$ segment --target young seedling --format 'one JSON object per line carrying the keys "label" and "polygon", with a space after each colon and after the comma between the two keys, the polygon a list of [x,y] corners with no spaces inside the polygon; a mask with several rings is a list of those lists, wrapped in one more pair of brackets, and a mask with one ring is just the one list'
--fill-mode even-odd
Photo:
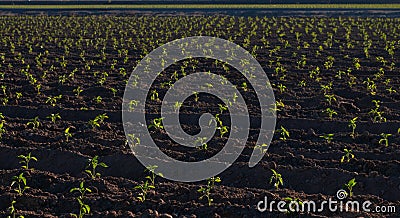
{"label": "young seedling", "polygon": [[359,117],[354,117],[356,118],[351,119],[348,124],[349,125],[347,126],[352,128],[352,133],[349,135],[354,139],[356,135],[355,132],[356,126],[357,126],[356,122],[358,118]]}
{"label": "young seedling", "polygon": [[222,104],[218,104],[220,112],[220,114],[221,114],[228,109],[227,106],[226,106]]}
{"label": "young seedling", "polygon": [[207,137],[198,137],[196,141],[195,140],[195,144],[201,145],[199,147],[199,149],[206,150],[207,150],[208,146],[206,141],[207,139]]}
{"label": "young seedling", "polygon": [[153,90],[151,91],[151,95],[150,99],[153,101],[159,101],[160,99],[159,100],[159,95],[157,91],[158,90]]}
{"label": "young seedling", "polygon": [[100,123],[101,124],[103,123],[105,119],[109,118],[106,114],[106,113],[102,114],[101,114],[97,116],[92,120],[89,120],[89,125],[91,125],[94,130],[96,127],[100,127]]}
{"label": "young seedling", "polygon": [[281,128],[276,131],[280,133],[280,137],[279,139],[283,141],[286,141],[288,137],[289,139],[290,135],[288,129],[287,131],[282,125]]}
{"label": "young seedling", "polygon": [[135,100],[132,100],[128,103],[129,111],[133,111],[136,106],[138,106],[139,101]]}
{"label": "young seedling", "polygon": [[345,184],[344,183],[345,189],[346,187],[349,192],[349,197],[352,197],[353,195],[353,187],[358,183],[354,180],[356,179],[354,178],[350,180]]}
{"label": "young seedling", "polygon": [[84,197],[86,193],[90,193],[92,192],[91,189],[84,187],[84,183],[83,180],[80,184],[80,186],[75,188],[70,189],[70,193],[74,192],[78,192],[81,194],[76,199],[80,205],[79,214],[70,214],[72,217],[81,218],[85,215],[89,214],[90,212],[90,206],[84,203],[83,200]]}
{"label": "young seedling", "polygon": [[128,134],[127,137],[128,135],[125,145],[129,145],[127,144],[129,143],[133,146],[139,145],[140,143],[140,138],[135,136],[135,134]]}
{"label": "young seedling", "polygon": [[39,118],[37,115],[35,118],[25,124],[29,127],[31,124],[32,126],[33,129],[37,129],[41,124],[39,120]]}
{"label": "young seedling", "polygon": [[[9,213],[10,214],[6,217],[9,218],[15,218],[17,217],[16,212],[15,206],[13,206],[17,203],[16,202],[15,200],[12,200],[10,207],[7,208]],[[20,215],[19,214],[18,218],[24,218],[24,216]]]}
{"label": "young seedling", "polygon": [[274,183],[274,187],[277,189],[279,189],[279,186],[282,185],[283,185],[283,179],[281,175],[282,174],[277,173],[274,169],[271,169],[271,170],[273,174],[270,178],[269,182],[271,185],[272,181]]}
{"label": "young seedling", "polygon": [[148,193],[150,189],[154,189],[155,187],[153,185],[149,184],[149,182],[147,179],[144,184],[135,186],[134,189],[138,189],[142,192],[140,192],[138,197],[137,198],[140,202],[144,202],[146,199],[147,193]]}
{"label": "young seedling", "polygon": [[79,97],[81,92],[83,92],[83,90],[79,85],[78,87],[73,90],[73,91],[77,97]]}
{"label": "young seedling", "polygon": [[175,112],[178,113],[180,108],[181,107],[183,103],[181,102],[176,101],[173,107],[174,107]]}
{"label": "young seedling", "polygon": [[113,97],[116,97],[117,89],[111,87],[111,88],[108,89],[113,93]]}
{"label": "young seedling", "polygon": [[70,137],[72,137],[72,133],[71,135],[70,130],[71,127],[69,127],[64,130],[64,135],[66,138],[66,142],[68,142]]}
{"label": "young seedling", "polygon": [[51,97],[51,96],[47,98],[46,103],[48,103],[52,106],[55,107],[57,103],[57,99],[58,100],[62,98],[62,95],[57,95],[59,96],[55,96]]}
{"label": "young seedling", "polygon": [[265,154],[267,151],[268,145],[264,143],[265,144],[260,145],[256,145],[255,148],[256,149],[257,149],[261,152],[259,153]]}
{"label": "young seedling", "polygon": [[148,129],[152,128],[153,127],[156,129],[160,129],[158,130],[164,129],[164,126],[162,124],[162,120],[165,118],[154,118],[151,123],[148,127]]}
{"label": "young seedling", "polygon": [[349,149],[345,148],[344,151],[345,153],[342,157],[340,161],[342,163],[346,161],[347,162],[348,162],[355,157],[354,154],[353,154],[351,149]]}
{"label": "young seedling", "polygon": [[331,134],[327,134],[319,136],[319,137],[325,139],[328,143],[332,143],[331,142],[333,139],[334,134],[330,133]]}
{"label": "young seedling", "polygon": [[387,148],[389,144],[388,137],[392,136],[393,135],[391,134],[382,133],[380,134],[382,138],[379,140],[379,144],[384,144]]}
{"label": "young seedling", "polygon": [[100,104],[102,101],[102,97],[100,96],[95,96],[97,97],[93,98],[93,101],[97,103],[98,104]]}
{"label": "young seedling", "polygon": [[6,128],[5,130],[4,123],[6,123],[2,120],[1,122],[0,120],[0,139],[2,139],[2,135],[6,133]]}
{"label": "young seedling", "polygon": [[92,158],[88,159],[87,165],[85,171],[92,179],[100,178],[101,174],[97,172],[96,171],[97,167],[99,166],[105,168],[109,167],[104,163],[102,162],[99,162],[98,158],[100,157],[98,156],[97,155]]}
{"label": "young seedling", "polygon": [[23,195],[24,191],[30,188],[31,187],[27,186],[26,177],[25,179],[24,173],[21,173],[17,176],[13,176],[12,179],[11,187],[15,186],[14,185],[18,186],[13,190],[16,191],[19,196]]}
{"label": "young seedling", "polygon": [[144,178],[149,179],[147,180],[151,182],[150,183],[154,188],[155,186],[155,180],[156,176],[160,176],[161,177],[163,176],[162,173],[155,173],[155,169],[159,167],[155,165],[151,166],[148,166],[145,170],[145,172],[149,172],[151,174],[147,176]]}
{"label": "young seedling", "polygon": [[289,213],[296,212],[297,212],[301,210],[303,203],[299,198],[295,198],[287,197],[283,199],[283,200],[287,202],[287,206],[286,213],[291,214]]}
{"label": "young seedling", "polygon": [[37,158],[31,155],[31,152],[29,152],[28,155],[24,156],[26,155],[22,155],[16,156],[21,159],[23,159],[18,163],[22,164],[21,168],[27,170],[33,170],[33,168],[29,168],[29,164],[31,160],[36,161],[37,161]]}
{"label": "young seedling", "polygon": [[333,119],[333,115],[337,115],[337,112],[330,108],[327,108],[325,111],[325,113],[328,115],[329,119],[333,120],[331,119]]}
{"label": "young seedling", "polygon": [[46,117],[46,118],[51,119],[51,121],[55,124],[57,119],[61,119],[61,115],[60,117],[59,113],[55,114],[52,113],[52,114]]}
{"label": "young seedling", "polygon": [[205,197],[206,197],[208,202],[208,206],[211,206],[211,204],[213,201],[213,199],[211,197],[211,192],[214,187],[215,187],[215,183],[220,183],[221,181],[220,177],[212,177],[208,179],[207,180],[207,185],[197,190],[197,192],[201,193],[201,197],[200,195],[199,200],[201,200]]}

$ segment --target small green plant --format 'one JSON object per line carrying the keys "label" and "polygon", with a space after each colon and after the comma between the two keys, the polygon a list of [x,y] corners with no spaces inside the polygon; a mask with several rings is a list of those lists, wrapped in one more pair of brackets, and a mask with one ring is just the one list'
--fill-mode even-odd
{"label": "small green plant", "polygon": [[51,96],[47,98],[46,103],[48,103],[52,106],[55,107],[57,103],[57,100],[61,99],[62,97],[61,93],[60,95],[56,96]]}
{"label": "small green plant", "polygon": [[221,114],[228,109],[227,106],[226,106],[222,104],[218,104],[220,112],[220,114]]}
{"label": "small green plant", "polygon": [[127,137],[126,143],[124,144],[128,145],[128,143],[129,143],[134,146],[139,145],[140,143],[140,138],[135,136],[135,134],[128,134]]}
{"label": "small green plant", "polygon": [[97,103],[98,104],[100,104],[102,101],[102,97],[100,96],[95,96],[97,97],[93,98],[93,101]]}
{"label": "small green plant", "polygon": [[26,190],[30,188],[31,187],[27,186],[27,182],[23,172],[17,176],[13,176],[12,179],[11,187],[13,187],[15,184],[16,188],[13,190],[16,191],[18,195],[23,195],[23,194]]}
{"label": "small green plant", "polygon": [[[16,204],[16,200],[12,200],[10,207],[7,208],[7,209],[9,213],[10,214],[6,217],[9,218],[16,218],[17,216],[15,207],[14,205]],[[25,217],[21,215],[19,216],[18,217],[19,218],[23,218]]]}
{"label": "small green plant", "polygon": [[213,199],[211,197],[211,192],[215,186],[215,183],[220,183],[221,181],[220,177],[212,177],[208,179],[207,180],[207,185],[202,187],[196,191],[202,195],[199,198],[199,200],[202,200],[205,196],[207,199],[209,207],[213,201]]}
{"label": "small green plant", "polygon": [[153,90],[151,91],[151,95],[150,99],[153,101],[159,101],[160,99],[159,100],[159,95],[157,91],[158,90]]}
{"label": "small green plant", "polygon": [[157,173],[156,174],[155,169],[159,167],[155,165],[151,165],[153,166],[147,166],[145,170],[145,172],[149,172],[151,174],[145,177],[149,181],[151,185],[155,187],[155,180],[156,176],[160,176],[161,177],[163,176],[162,173]]}
{"label": "small green plant", "polygon": [[73,91],[77,97],[79,97],[81,92],[83,92],[83,90],[79,85],[78,87],[73,90]]}
{"label": "small green plant", "polygon": [[351,149],[349,149],[345,148],[344,151],[345,153],[342,157],[340,161],[342,163],[346,161],[347,162],[348,162],[355,157],[354,154],[353,154]]}
{"label": "small green plant", "polygon": [[100,178],[101,174],[97,172],[96,171],[97,167],[99,166],[105,168],[109,167],[103,162],[99,162],[99,156],[97,155],[92,158],[89,158],[87,164],[85,171],[92,179]]}
{"label": "small green plant", "polygon": [[128,103],[129,111],[133,111],[136,106],[138,105],[139,101],[135,100],[132,100]]}
{"label": "small green plant", "polygon": [[45,118],[51,119],[51,121],[55,124],[57,119],[61,119],[61,116],[58,114],[60,113],[54,114],[53,113],[51,114]]}
{"label": "small green plant", "polygon": [[359,117],[354,117],[356,118],[351,119],[348,124],[349,125],[347,126],[352,128],[352,133],[349,135],[353,138],[355,138],[356,134],[355,135],[355,130],[357,126],[356,122],[358,118]]}
{"label": "small green plant", "polygon": [[280,133],[280,137],[279,139],[283,141],[286,141],[288,137],[289,139],[290,135],[289,131],[282,126],[281,125],[280,129],[279,129],[276,131]]}
{"label": "small green plant", "polygon": [[196,141],[195,140],[195,144],[198,144],[200,149],[205,150],[207,150],[208,146],[207,143],[206,139],[207,141],[207,137],[198,137]]}
{"label": "small green plant", "polygon": [[31,170],[29,169],[33,170],[33,168],[29,168],[29,164],[31,160],[36,161],[37,161],[37,158],[31,155],[31,152],[29,152],[28,155],[18,155],[17,157],[22,160],[18,163],[22,164],[21,168],[27,170]]}
{"label": "small green plant", "polygon": [[354,178],[350,180],[345,184],[344,183],[344,187],[348,189],[347,190],[349,191],[349,197],[352,197],[353,195],[353,187],[358,183],[354,180],[356,179]]}
{"label": "small green plant", "polygon": [[89,214],[91,209],[89,208],[91,207],[83,202],[83,198],[84,198],[86,193],[90,193],[92,192],[90,188],[84,187],[84,182],[82,181],[79,186],[80,187],[72,188],[70,189],[70,193],[74,192],[78,192],[81,194],[76,199],[80,205],[79,214],[70,214],[72,217],[81,218],[85,215]]}
{"label": "small green plant", "polygon": [[392,136],[392,134],[381,133],[380,136],[383,137],[379,140],[379,144],[383,144],[387,147],[389,146],[389,142],[388,137]]}
{"label": "small green plant", "polygon": [[287,204],[286,213],[289,214],[293,212],[297,212],[301,210],[303,203],[299,198],[284,197],[286,198],[282,199],[287,202]]}
{"label": "small green plant", "polygon": [[71,135],[70,130],[71,127],[69,127],[64,130],[64,135],[66,138],[66,142],[68,142],[70,137],[72,137],[72,133]]}
{"label": "small green plant", "polygon": [[281,175],[282,174],[277,173],[274,169],[271,169],[271,170],[273,174],[270,178],[269,182],[270,184],[273,183],[275,188],[278,189],[279,189],[279,186],[283,185],[283,179]]}
{"label": "small green plant", "polygon": [[333,119],[333,115],[337,115],[337,112],[334,110],[330,108],[326,108],[325,113],[328,115],[329,119],[333,120],[331,119]]}
{"label": "small green plant", "polygon": [[261,152],[259,153],[263,153],[263,154],[267,152],[268,145],[264,143],[265,144],[260,145],[256,145],[255,148],[256,149],[257,149]]}
{"label": "small green plant", "polygon": [[2,139],[2,135],[6,133],[6,128],[5,130],[4,123],[6,123],[2,120],[1,122],[0,120],[0,139]]}
{"label": "small green plant", "polygon": [[35,129],[39,128],[39,127],[41,124],[39,120],[39,117],[37,116],[30,121],[25,124],[29,127],[31,124],[32,126],[32,128]]}
{"label": "small green plant", "polygon": [[162,124],[162,120],[165,118],[154,118],[151,123],[148,127],[148,129],[152,128],[153,127],[156,129],[164,129],[164,126]]}
{"label": "small green plant", "polygon": [[182,105],[182,102],[180,102],[176,101],[173,107],[174,107],[176,113],[177,113]]}
{"label": "small green plant", "polygon": [[100,124],[104,123],[104,120],[108,118],[109,118],[106,113],[102,114],[101,114],[95,117],[93,120],[89,120],[88,124],[94,129],[97,127],[100,127]]}
{"label": "small green plant", "polygon": [[111,88],[108,89],[113,93],[113,97],[116,97],[117,89],[111,87]]}
{"label": "small green plant", "polygon": [[137,198],[140,202],[144,202],[146,199],[147,193],[148,193],[150,189],[154,189],[155,187],[153,185],[149,184],[149,181],[147,180],[143,183],[145,184],[138,185],[134,187],[134,189],[138,189],[142,192],[140,192],[138,197]]}
{"label": "small green plant", "polygon": [[328,143],[332,143],[331,142],[333,139],[334,134],[330,133],[331,134],[327,134],[319,136],[319,137],[325,139]]}

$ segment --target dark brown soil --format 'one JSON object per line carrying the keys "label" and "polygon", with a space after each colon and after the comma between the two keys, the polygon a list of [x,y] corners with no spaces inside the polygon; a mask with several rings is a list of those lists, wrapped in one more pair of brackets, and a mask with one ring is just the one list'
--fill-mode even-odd
{"label": "dark brown soil", "polygon": [[[312,217],[400,217],[400,105],[400,41],[400,19],[364,18],[255,18],[220,16],[170,16],[166,17],[140,16],[5,16],[0,18],[0,53],[4,58],[0,60],[0,84],[5,87],[5,95],[0,89],[0,100],[9,99],[0,108],[5,121],[5,131],[0,141],[0,215],[6,217],[13,198],[17,214],[27,217],[70,217],[70,213],[77,213],[79,209],[75,193],[70,193],[70,189],[78,186],[82,180],[93,191],[84,198],[91,208],[90,217],[284,217],[289,216]],[[286,105],[278,113],[277,128],[284,127],[290,131],[290,137],[283,142],[277,132],[263,160],[254,168],[248,168],[248,161],[258,135],[260,111],[254,90],[250,87],[248,91],[238,88],[246,100],[252,121],[249,139],[245,150],[235,163],[219,176],[222,180],[212,191],[213,204],[209,207],[205,199],[199,200],[200,195],[197,191],[206,182],[184,183],[156,178],[156,188],[149,193],[145,202],[139,202],[136,198],[140,192],[133,187],[143,183],[147,174],[126,145],[121,118],[122,97],[126,81],[137,62],[152,49],[172,40],[194,35],[206,35],[229,39],[250,51],[257,45],[255,54],[275,88],[275,98]],[[396,205],[395,213],[353,212],[318,212],[285,214],[278,211],[260,213],[256,208],[257,203],[265,198],[276,201],[288,197],[320,202],[329,198],[336,199],[336,192],[353,177],[357,182],[351,200],[372,201],[372,207]],[[153,138],[168,156],[187,161],[197,161],[211,156],[220,150],[230,135],[213,137],[208,150],[184,149],[174,144],[164,131],[151,130]],[[198,130],[197,119],[203,112],[218,113],[219,100],[209,95],[201,95],[198,103],[192,97],[186,100],[180,112],[183,128],[194,135]],[[233,68],[227,72],[212,60],[199,59],[197,64],[189,60],[186,67],[187,73],[210,71],[224,75],[233,83],[239,86],[245,81]],[[168,89],[160,84],[169,81],[175,69],[182,78],[180,68],[186,63],[180,62],[168,68],[153,84],[161,99]],[[84,172],[87,159],[96,155],[110,167],[98,169],[102,178],[92,180]],[[25,173],[29,189],[20,197],[10,187],[13,176]],[[160,115],[161,102],[148,99],[146,112],[148,121]],[[17,155],[30,153],[39,160],[30,164],[35,170],[23,171]],[[374,107],[372,100],[380,100],[380,111],[384,112],[385,122],[375,122],[369,113]],[[283,176],[284,184],[278,191],[269,182],[273,168]],[[94,130],[87,122],[103,112],[110,118]],[[337,100],[328,105],[320,86],[332,82],[330,94],[334,94]],[[355,158],[346,163],[340,163],[344,148],[352,149]],[[358,116],[355,139],[350,136],[349,120]],[[373,95],[366,88],[367,77],[375,81],[377,94]],[[379,142],[382,133],[391,134],[388,147]],[[317,80],[309,77],[309,72],[318,66],[321,70]],[[35,129],[26,123],[38,116],[41,125]],[[339,113],[331,119],[322,111],[329,107]],[[61,95],[55,106],[46,103],[48,97]],[[334,58],[333,66],[327,70],[324,66],[329,56]],[[319,136],[334,133],[333,141],[329,143]],[[63,132],[68,126],[73,136],[67,142]],[[55,123],[46,117],[58,113],[62,118]],[[372,44],[366,58],[363,48],[369,39]],[[304,66],[296,67],[303,54],[308,58]],[[390,55],[386,48],[393,41],[394,54]],[[103,85],[98,83],[104,72],[108,74]],[[84,91],[77,97],[74,91],[79,85]],[[229,115],[226,111],[222,116],[225,123],[229,124]],[[351,29],[350,40],[345,39],[346,27]],[[338,77],[337,72],[349,69],[350,73]],[[359,58],[361,67],[355,69],[354,58]],[[278,66],[283,66],[287,73],[275,72]],[[384,65],[376,59],[379,55],[388,62]],[[285,84],[286,90],[281,93],[277,84]],[[302,34],[299,45],[296,39],[296,31]],[[379,77],[375,75],[381,67],[385,73]],[[102,101],[98,104],[92,99],[101,95]],[[26,71],[37,80],[33,85]],[[63,74],[68,79],[63,83],[59,82]],[[128,50],[127,62],[123,53],[122,49]],[[68,62],[64,68],[61,64],[63,57]],[[350,88],[351,77],[355,77],[355,84]],[[394,94],[387,91],[391,87],[398,91]],[[297,85],[303,80],[306,84],[305,88]],[[34,59],[40,55],[41,66]],[[35,89],[37,84],[41,85],[40,93]],[[317,35],[313,42],[312,31]],[[116,89],[115,97],[110,88]],[[332,45],[328,44],[332,34]],[[310,45],[304,49],[304,42]],[[17,92],[23,96],[17,99]]]}

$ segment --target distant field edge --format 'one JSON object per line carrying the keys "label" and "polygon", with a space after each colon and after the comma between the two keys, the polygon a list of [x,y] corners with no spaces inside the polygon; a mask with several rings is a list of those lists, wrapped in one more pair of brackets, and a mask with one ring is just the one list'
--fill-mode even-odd
{"label": "distant field edge", "polygon": [[82,9],[87,10],[92,9],[96,10],[107,9],[368,9],[370,10],[377,9],[381,10],[386,9],[400,9],[400,4],[146,4],[136,4],[120,4],[112,5],[102,4],[68,5],[59,5],[53,4],[55,5],[0,5],[0,10],[47,10],[62,9],[60,10],[70,9],[77,10]]}

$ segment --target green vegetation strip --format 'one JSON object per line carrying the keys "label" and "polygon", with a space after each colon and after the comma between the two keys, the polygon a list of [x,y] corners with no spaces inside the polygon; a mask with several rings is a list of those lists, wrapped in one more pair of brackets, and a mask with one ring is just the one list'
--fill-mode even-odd
{"label": "green vegetation strip", "polygon": [[142,5],[136,5],[120,4],[118,5],[0,5],[0,9],[72,9],[76,10],[81,9],[400,9],[400,4],[164,4]]}

